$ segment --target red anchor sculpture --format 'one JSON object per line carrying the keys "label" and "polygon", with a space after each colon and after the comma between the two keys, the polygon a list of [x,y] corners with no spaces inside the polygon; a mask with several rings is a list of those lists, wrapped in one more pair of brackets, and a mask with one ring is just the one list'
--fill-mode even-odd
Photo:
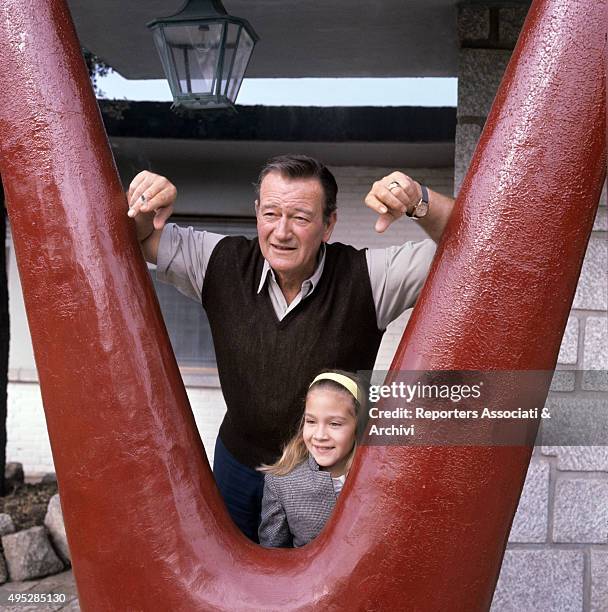
{"label": "red anchor sculpture", "polygon": [[[266,550],[247,541],[230,522],[215,487],[147,272],[126,213],[126,203],[65,0],[5,0],[0,7],[0,163],[81,606],[85,610],[424,610],[486,610],[490,604],[530,456],[530,447],[365,447],[360,451],[341,501],[323,533],[310,545],[298,550]],[[408,370],[549,370],[554,367],[605,175],[606,135],[606,0],[535,0],[500,88],[428,280],[392,365]]]}

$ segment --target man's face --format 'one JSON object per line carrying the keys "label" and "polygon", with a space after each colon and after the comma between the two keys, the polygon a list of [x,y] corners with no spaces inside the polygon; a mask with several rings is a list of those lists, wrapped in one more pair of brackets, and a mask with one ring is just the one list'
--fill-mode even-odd
{"label": "man's face", "polygon": [[275,272],[282,278],[294,277],[303,280],[313,274],[316,264],[317,253],[322,242],[329,240],[336,220],[335,211],[331,216],[328,224],[323,222],[324,192],[320,183],[316,178],[300,179],[285,178],[278,173],[272,172],[264,177],[260,189],[260,198],[256,205],[257,225],[260,247],[263,255]]}

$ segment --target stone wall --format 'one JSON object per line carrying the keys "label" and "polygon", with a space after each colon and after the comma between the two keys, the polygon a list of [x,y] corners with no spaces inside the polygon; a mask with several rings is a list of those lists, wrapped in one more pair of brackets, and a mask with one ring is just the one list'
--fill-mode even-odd
{"label": "stone wall", "polygon": [[[514,523],[492,607],[492,611],[523,610],[561,611],[570,610],[608,611],[608,446],[542,446],[535,449]],[[591,411],[608,409],[608,381],[605,372],[608,368],[608,258],[606,193],[604,189],[559,357],[559,369],[568,371],[560,379],[559,389],[551,392],[547,407],[558,409],[568,407]],[[458,16],[458,29],[461,47],[459,69],[458,118],[455,161],[455,194],[459,190],[499,84],[527,12],[527,5],[487,4],[460,4]],[[605,371],[598,376],[588,376],[583,370]]]}

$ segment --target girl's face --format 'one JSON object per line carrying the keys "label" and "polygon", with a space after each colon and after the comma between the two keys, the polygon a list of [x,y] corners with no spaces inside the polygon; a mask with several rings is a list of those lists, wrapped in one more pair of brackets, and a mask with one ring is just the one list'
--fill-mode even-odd
{"label": "girl's face", "polygon": [[313,389],[307,394],[304,418],[303,437],[306,447],[321,468],[330,472],[333,477],[341,476],[345,471],[348,456],[355,442],[356,428],[356,418],[354,412],[353,399],[348,391],[340,391],[326,388],[318,389]]}

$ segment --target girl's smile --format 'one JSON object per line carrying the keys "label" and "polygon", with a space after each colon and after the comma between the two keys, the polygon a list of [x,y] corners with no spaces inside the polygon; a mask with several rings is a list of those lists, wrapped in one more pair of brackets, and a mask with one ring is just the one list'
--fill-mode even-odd
{"label": "girl's smile", "polygon": [[332,478],[344,474],[350,452],[355,442],[356,422],[353,405],[353,398],[347,390],[341,391],[326,388],[322,389],[313,389],[308,393],[304,417],[303,438],[307,448],[321,469],[331,472]]}

